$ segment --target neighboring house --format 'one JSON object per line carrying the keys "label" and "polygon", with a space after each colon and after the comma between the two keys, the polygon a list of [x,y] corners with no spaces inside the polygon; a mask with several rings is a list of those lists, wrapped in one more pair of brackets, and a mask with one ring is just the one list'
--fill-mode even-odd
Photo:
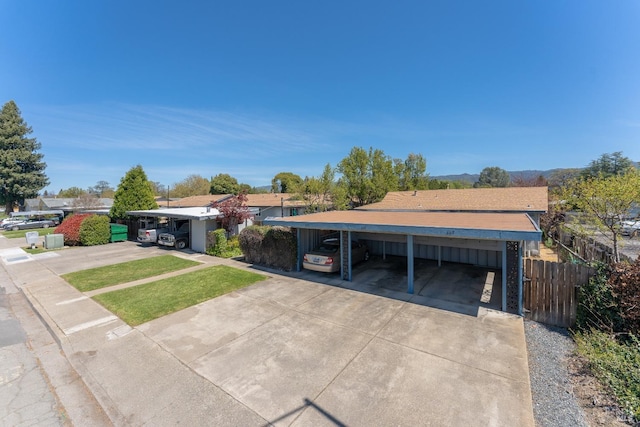
{"label": "neighboring house", "polygon": [[40,197],[32,199],[25,199],[24,211],[47,210],[62,210],[66,216],[70,213],[79,211],[108,214],[113,204],[113,198],[55,198]]}
{"label": "neighboring house", "polygon": [[173,198],[161,197],[162,196],[154,198],[156,202],[160,208],[167,208],[175,206],[176,204],[180,199],[181,198]]}
{"label": "neighboring house", "polygon": [[[548,210],[548,187],[508,187],[506,188],[480,188],[389,192],[382,201],[357,208],[357,210],[392,212],[464,212],[527,213],[539,228],[540,222],[540,215]],[[525,244],[525,252],[536,256],[539,251],[539,241],[530,241]]]}
{"label": "neighboring house", "polygon": [[207,194],[209,195],[203,195],[191,196],[171,201],[171,207],[174,208],[197,207],[205,207],[210,206],[214,202],[221,202],[233,196],[231,194],[213,195]]}
{"label": "neighboring house", "polygon": [[302,215],[305,213],[306,203],[304,200],[296,200],[294,194],[280,193],[267,193],[263,194],[247,194],[247,203],[248,207],[255,211],[254,218],[254,223],[260,225],[265,218],[270,217],[285,217]]}

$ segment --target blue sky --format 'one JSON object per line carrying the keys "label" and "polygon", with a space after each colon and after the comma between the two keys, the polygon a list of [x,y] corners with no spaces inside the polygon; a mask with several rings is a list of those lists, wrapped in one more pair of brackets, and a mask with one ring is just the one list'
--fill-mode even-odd
{"label": "blue sky", "polygon": [[207,177],[226,172],[253,186],[267,185],[277,172],[288,171],[304,176],[318,176],[327,162],[334,166],[355,146],[379,148],[392,157],[404,159],[411,152],[425,155],[429,175],[477,173],[489,165],[511,170],[581,167],[605,153],[620,151],[635,161],[640,161],[640,4],[637,0],[603,1],[330,1],[97,1],[0,0],[0,104],[14,99],[42,146],[52,191],[75,186],[86,188],[103,179],[115,187],[130,168],[141,163],[149,179],[169,186],[193,173]]}

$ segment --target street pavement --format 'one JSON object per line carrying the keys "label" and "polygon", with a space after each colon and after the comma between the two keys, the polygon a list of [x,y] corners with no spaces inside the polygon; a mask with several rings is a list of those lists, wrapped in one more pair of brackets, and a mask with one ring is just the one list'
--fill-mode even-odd
{"label": "street pavement", "polygon": [[[7,276],[26,296],[48,328],[72,369],[69,378],[80,378],[104,412],[84,410],[96,405],[75,402],[63,393],[71,383],[81,389],[76,381],[56,379],[42,362],[51,386],[53,402],[59,397],[60,424],[68,421],[74,425],[119,425],[312,426],[433,425],[534,426],[523,323],[519,317],[481,307],[437,299],[426,282],[421,295],[412,295],[362,283],[341,282],[332,276],[263,271],[269,278],[262,282],[132,328],[60,278],[60,274],[169,252],[162,249],[125,242],[97,247],[67,249],[59,252],[27,257],[11,251],[16,242],[0,241],[0,256]],[[170,253],[210,264],[225,264],[261,272],[246,264],[202,255],[174,251]],[[432,274],[437,287],[446,288],[447,269]],[[448,291],[445,298],[451,299],[456,294]]]}
{"label": "street pavement", "polygon": [[50,389],[46,375],[41,369],[37,357],[32,350],[25,330],[13,311],[12,306],[24,304],[23,298],[12,285],[6,276],[5,270],[0,270],[0,403],[0,425],[7,426],[32,425],[63,426],[65,422],[66,415],[55,394]]}

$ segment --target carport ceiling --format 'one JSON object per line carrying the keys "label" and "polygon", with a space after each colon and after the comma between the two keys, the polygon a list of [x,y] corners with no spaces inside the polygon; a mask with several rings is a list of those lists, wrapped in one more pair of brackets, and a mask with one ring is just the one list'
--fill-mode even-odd
{"label": "carport ceiling", "polygon": [[477,213],[455,212],[394,212],[360,211],[352,210],[350,211],[333,211],[290,217],[272,217],[265,219],[264,223],[268,225],[278,225],[306,229],[372,232],[425,236],[433,236],[453,238],[465,238],[510,241],[528,241],[541,239],[541,231],[528,214],[522,213]]}

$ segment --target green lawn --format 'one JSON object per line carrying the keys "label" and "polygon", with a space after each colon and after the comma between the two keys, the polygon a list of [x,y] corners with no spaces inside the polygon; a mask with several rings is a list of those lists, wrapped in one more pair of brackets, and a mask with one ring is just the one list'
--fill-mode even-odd
{"label": "green lawn", "polygon": [[101,267],[70,273],[62,275],[65,280],[80,291],[84,292],[133,281],[195,266],[200,264],[199,262],[188,260],[171,255],[160,256]]}
{"label": "green lawn", "polygon": [[94,296],[93,298],[131,326],[135,326],[194,305],[199,303],[250,285],[267,278],[265,276],[227,266],[218,265],[178,276]]}
{"label": "green lawn", "polygon": [[31,229],[27,230],[9,231],[4,231],[3,234],[6,238],[25,238],[25,234],[28,232],[33,231],[37,231],[41,237],[42,236],[55,233],[54,232],[55,228],[48,228],[46,229]]}

